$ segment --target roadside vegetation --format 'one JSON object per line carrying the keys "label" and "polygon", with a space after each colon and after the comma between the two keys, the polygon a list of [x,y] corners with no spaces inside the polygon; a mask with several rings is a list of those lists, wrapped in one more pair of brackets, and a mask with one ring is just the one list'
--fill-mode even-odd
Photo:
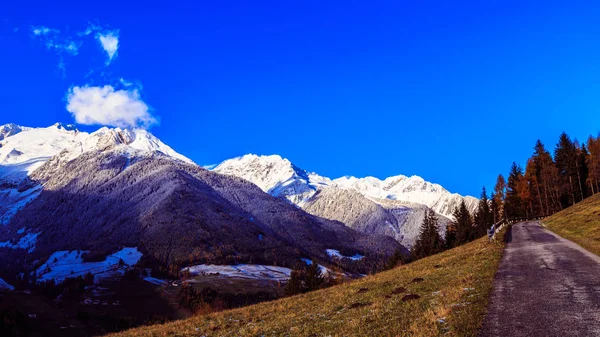
{"label": "roadside vegetation", "polygon": [[600,194],[597,194],[577,204],[551,216],[543,221],[544,225],[557,234],[578,244],[584,248],[600,256]]}
{"label": "roadside vegetation", "polygon": [[296,336],[324,335],[339,336],[475,336],[484,316],[494,277],[504,246],[502,242],[488,242],[488,238],[481,238],[475,241],[388,271],[329,288],[238,309],[225,311],[164,324],[133,329],[112,336],[134,337],[143,336]]}

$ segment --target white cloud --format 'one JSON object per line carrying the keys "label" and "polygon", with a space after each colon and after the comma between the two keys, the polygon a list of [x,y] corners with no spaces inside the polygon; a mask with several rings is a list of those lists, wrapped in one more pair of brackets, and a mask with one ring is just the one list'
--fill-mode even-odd
{"label": "white cloud", "polygon": [[115,90],[112,86],[107,85],[103,87],[91,87],[87,86],[81,87],[76,86],[71,88],[67,95],[67,104],[66,108],[72,115],[77,123],[87,125],[104,125],[120,127],[141,127],[146,128],[158,122],[151,114],[147,105],[140,98],[138,90]]}
{"label": "white cloud", "polygon": [[58,67],[63,77],[65,77],[66,70],[64,54],[73,56],[78,55],[80,47],[82,43],[81,41],[76,41],[67,36],[66,38],[59,30],[43,26],[31,26],[32,38],[41,42],[47,49],[53,51],[59,58]]}
{"label": "white cloud", "polygon": [[32,33],[37,36],[45,36],[53,34],[58,34],[60,31],[56,29],[48,28],[50,27],[40,26],[31,26]]}
{"label": "white cloud", "polygon": [[96,37],[108,56],[108,61],[107,59],[106,65],[110,64],[113,58],[117,55],[117,51],[119,46],[119,33],[118,29],[113,31],[110,31],[102,33],[97,33]]}
{"label": "white cloud", "polygon": [[81,42],[77,43],[73,41],[69,40],[58,40],[50,39],[46,41],[46,47],[47,49],[56,51],[59,54],[66,53],[73,56],[78,55],[79,47],[81,46]]}
{"label": "white cloud", "polygon": [[129,87],[133,85],[134,83],[123,78],[120,78],[119,81],[124,87]]}

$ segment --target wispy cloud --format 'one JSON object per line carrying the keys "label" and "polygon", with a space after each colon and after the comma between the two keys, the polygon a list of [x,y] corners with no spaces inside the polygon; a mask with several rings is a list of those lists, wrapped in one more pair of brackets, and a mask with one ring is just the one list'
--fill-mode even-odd
{"label": "wispy cloud", "polygon": [[73,56],[78,55],[80,47],[82,43],[81,41],[76,41],[69,37],[61,35],[60,30],[44,26],[30,26],[31,32],[33,38],[39,41],[49,50],[53,51],[59,57],[58,67],[64,78],[66,70],[64,56],[67,55]]}
{"label": "wispy cloud", "polygon": [[67,94],[67,104],[66,108],[72,115],[77,123],[87,125],[104,125],[120,127],[138,127],[147,128],[157,123],[156,118],[151,114],[148,106],[140,97],[139,90],[115,90],[110,84],[102,87],[94,86],[72,87]]}
{"label": "wispy cloud", "polygon": [[60,33],[60,31],[56,29],[51,28],[44,26],[31,26],[31,30],[34,35],[39,36],[46,36]]}
{"label": "wispy cloud", "polygon": [[104,28],[97,24],[89,23],[85,31],[78,33],[79,36],[88,36],[93,34],[95,38],[106,53],[108,57],[106,63],[107,67],[118,54],[119,42],[119,30],[117,29],[112,30]]}
{"label": "wispy cloud", "polygon": [[108,55],[108,59],[106,63],[108,65],[117,54],[117,52],[119,45],[119,33],[118,29],[113,31],[102,34],[98,34],[97,37],[102,47],[107,54]]}
{"label": "wispy cloud", "polygon": [[79,51],[85,40],[91,38],[97,41],[102,50],[108,56],[104,66],[108,66],[118,56],[119,42],[119,35],[120,33],[118,29],[110,29],[93,23],[89,23],[85,31],[77,33],[69,34],[57,29],[41,25],[36,25],[30,26],[31,37],[35,40],[39,41],[49,50],[55,53],[58,57],[58,67],[64,78],[66,69],[66,56],[75,56],[79,54]]}

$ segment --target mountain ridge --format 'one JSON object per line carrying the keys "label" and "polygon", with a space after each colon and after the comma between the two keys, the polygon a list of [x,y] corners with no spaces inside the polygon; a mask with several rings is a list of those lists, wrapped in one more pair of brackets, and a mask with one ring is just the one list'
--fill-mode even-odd
{"label": "mountain ridge", "polygon": [[440,235],[444,235],[447,224],[451,222],[453,210],[464,200],[472,213],[476,209],[478,200],[472,197],[451,193],[438,184],[431,183],[418,176],[409,177],[402,175],[393,176],[382,180],[371,176],[360,178],[349,176],[333,179],[301,169],[289,160],[278,155],[261,156],[252,154],[242,156],[226,160],[211,169],[222,174],[237,176],[252,182],[271,195],[284,198],[293,204],[315,215],[342,222],[354,229],[371,234],[381,234],[393,237],[402,244],[408,247],[412,246],[418,236],[421,223],[427,210],[431,209],[438,213]]}

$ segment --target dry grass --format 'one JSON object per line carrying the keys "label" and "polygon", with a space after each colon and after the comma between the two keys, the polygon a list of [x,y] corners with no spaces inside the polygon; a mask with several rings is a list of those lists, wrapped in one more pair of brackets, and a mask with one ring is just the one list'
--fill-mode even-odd
{"label": "dry grass", "polygon": [[[123,332],[112,336],[312,336],[476,336],[484,316],[494,277],[503,249],[503,243],[488,243],[486,237],[474,242],[396,269],[330,288],[310,293],[247,307],[160,325],[144,327]],[[407,294],[419,295],[418,299],[402,301]],[[406,291],[399,290],[393,295],[393,291],[402,286]],[[422,282],[412,282],[416,278],[422,278]]]}
{"label": "dry grass", "polygon": [[545,226],[557,234],[576,243],[595,254],[600,255],[600,194],[596,194],[575,205],[568,208],[550,217],[543,221]]}

